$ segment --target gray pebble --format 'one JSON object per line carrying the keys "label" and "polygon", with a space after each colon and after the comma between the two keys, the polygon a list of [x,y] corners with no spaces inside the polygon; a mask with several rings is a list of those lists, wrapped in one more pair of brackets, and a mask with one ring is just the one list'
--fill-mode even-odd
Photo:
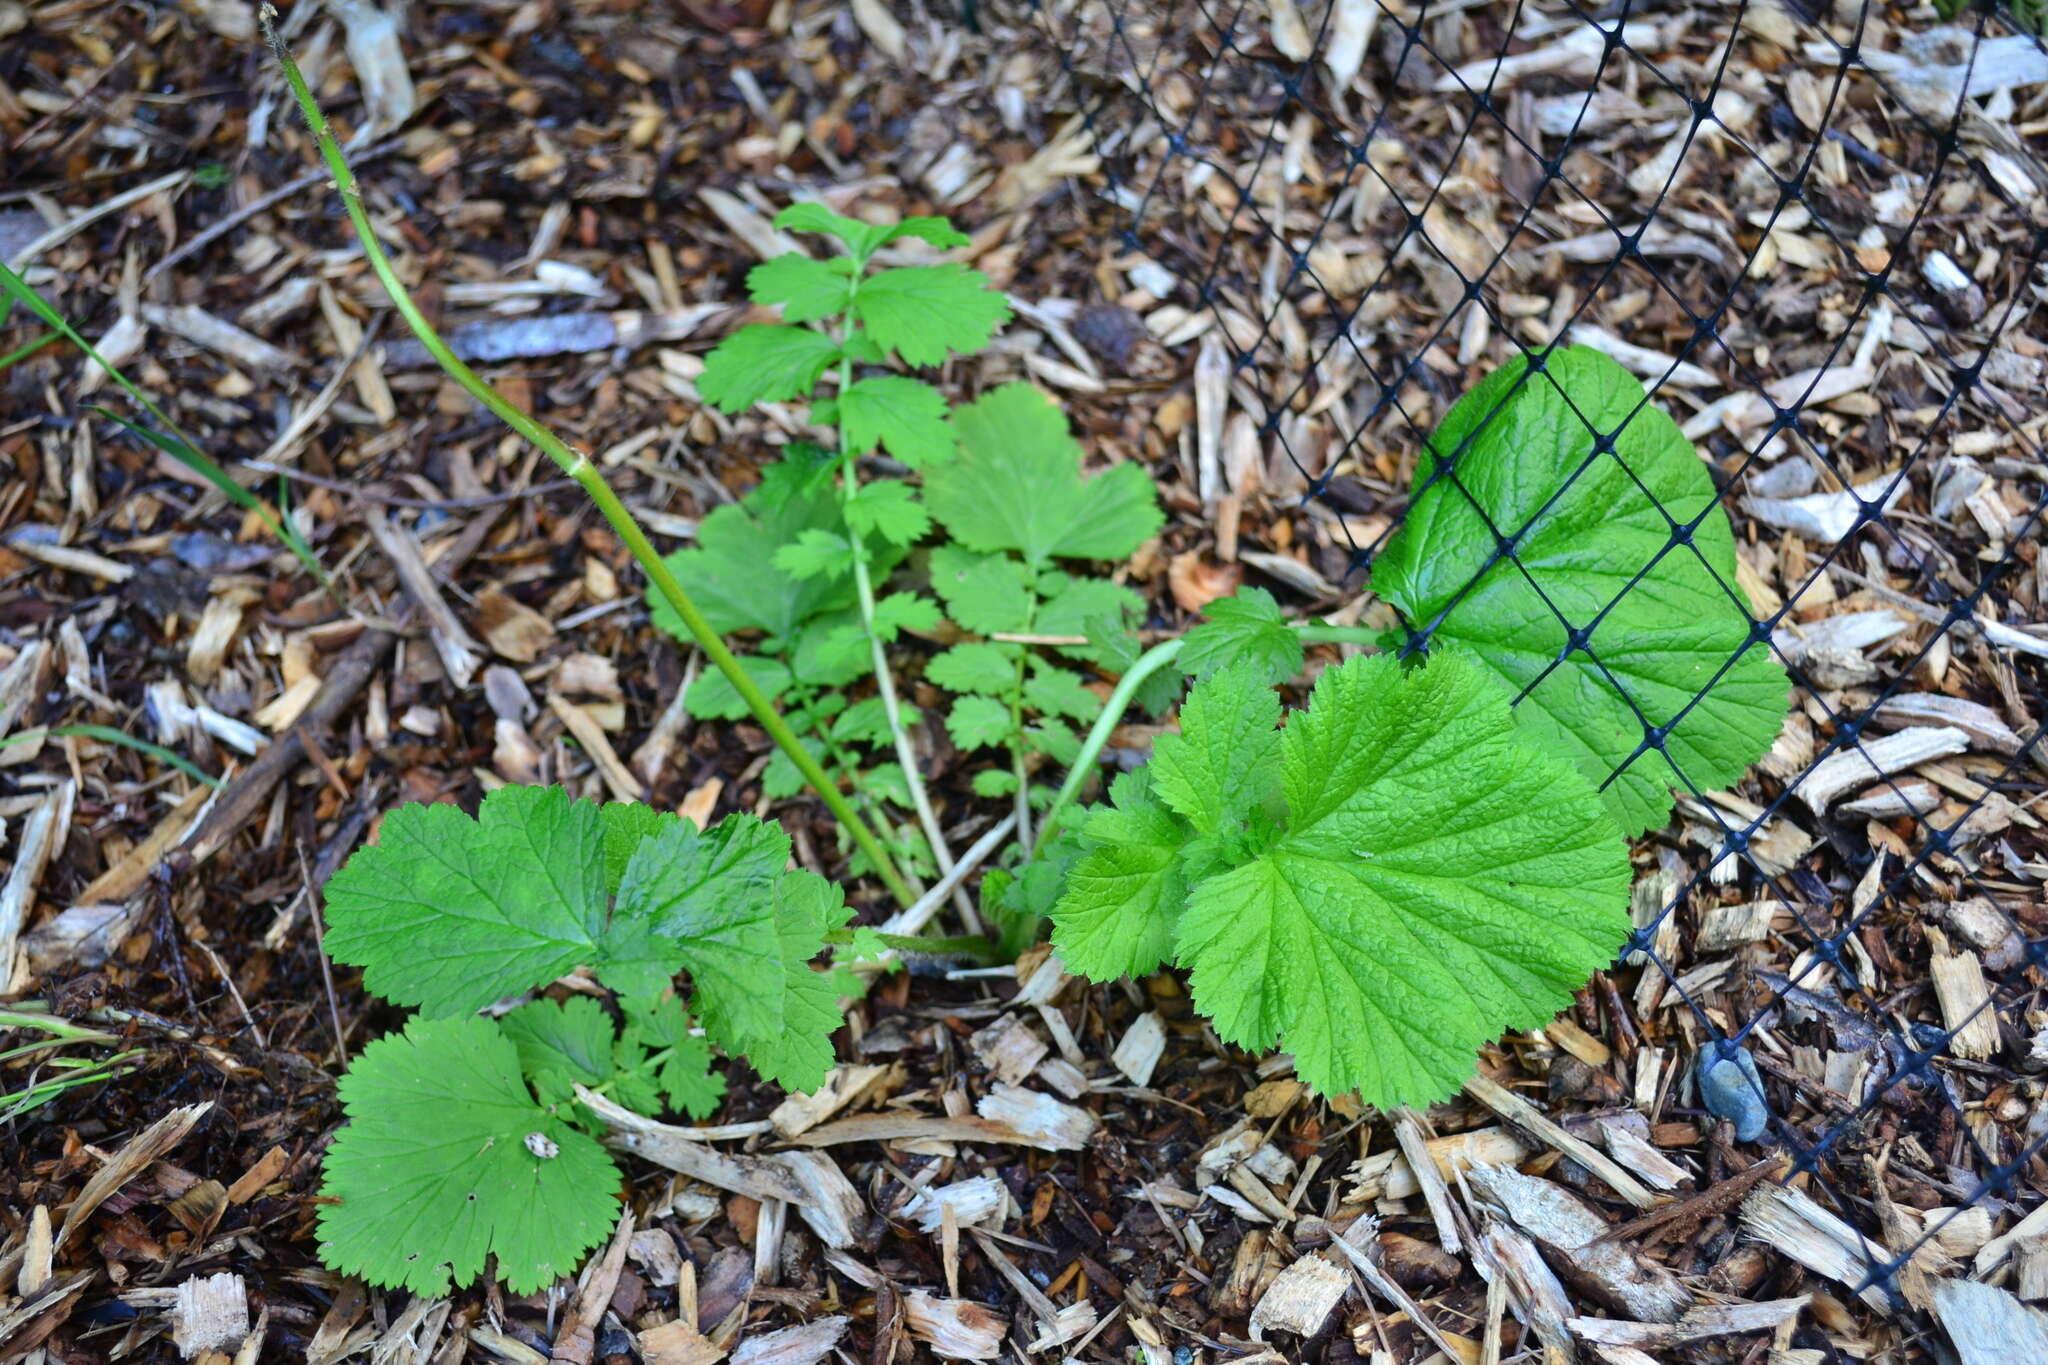
{"label": "gray pebble", "polygon": [[1771,1115],[1757,1067],[1748,1051],[1736,1050],[1731,1057],[1721,1055],[1719,1044],[1710,1044],[1699,1052],[1696,1063],[1696,1078],[1703,1105],[1715,1117],[1732,1121],[1737,1141],[1752,1142],[1764,1134]]}

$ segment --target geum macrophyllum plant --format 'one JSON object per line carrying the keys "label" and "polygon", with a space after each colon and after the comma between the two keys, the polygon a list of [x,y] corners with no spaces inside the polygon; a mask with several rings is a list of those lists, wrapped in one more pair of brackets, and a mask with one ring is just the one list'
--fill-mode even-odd
{"label": "geum macrophyllum plant", "polygon": [[1049,843],[1043,861],[1007,892],[1048,909],[1066,965],[1096,980],[1149,971],[1170,958],[1191,970],[1194,999],[1224,1038],[1252,1048],[1287,1046],[1302,1077],[1324,1094],[1355,1090],[1376,1106],[1437,1101],[1471,1074],[1475,1050],[1507,1029],[1543,1023],[1613,954],[1627,931],[1628,837],[1668,818],[1671,790],[1729,783],[1772,744],[1786,711],[1786,681],[1757,638],[1736,581],[1732,532],[1692,446],[1616,361],[1581,347],[1507,364],[1452,408],[1419,463],[1408,522],[1374,567],[1374,586],[1431,638],[1428,659],[1357,658],[1322,672],[1305,711],[1281,718],[1273,686],[1303,666],[1302,640],[1263,593],[1212,605],[1210,623],[1146,656],[1132,674],[1179,657],[1198,681],[1181,712],[1181,734],[1159,739],[1152,761]]}
{"label": "geum macrophyllum plant", "polygon": [[[1181,962],[1221,1035],[1250,1047],[1287,1046],[1314,1087],[1383,1105],[1439,1099],[1471,1072],[1475,1050],[1506,1029],[1542,1023],[1618,948],[1626,928],[1627,836],[1666,819],[1671,788],[1732,782],[1775,738],[1787,695],[1734,584],[1733,534],[1689,442],[1614,361],[1576,348],[1505,365],[1453,408],[1419,460],[1408,522],[1374,568],[1374,588],[1407,618],[1409,633],[1291,621],[1258,589],[1210,606],[1205,625],[1139,652],[1135,593],[1075,569],[1127,555],[1160,524],[1153,489],[1133,465],[1085,479],[1063,416],[1035,389],[1006,385],[955,411],[935,387],[888,366],[929,367],[984,346],[1008,310],[982,277],[953,263],[871,269],[890,242],[965,243],[942,219],[871,225],[800,204],[777,224],[838,239],[837,257],[784,256],[750,272],[748,288],[784,322],[737,331],[708,356],[699,392],[725,411],[804,398],[830,442],[794,446],[739,503],[706,516],[696,545],[663,561],[600,473],[454,357],[406,294],[302,77],[278,49],[372,267],[409,325],[454,378],[580,483],[647,573],[656,619],[700,647],[714,666],[685,701],[702,716],[753,716],[777,745],[771,792],[808,785],[842,822],[857,861],[910,907],[896,855],[923,854],[913,833],[881,841],[853,803],[909,805],[939,869],[948,864],[887,652],[911,635],[945,640],[925,678],[955,696],[945,720],[956,746],[1003,755],[972,786],[1015,807],[1019,857],[983,878],[982,896],[1011,939],[1047,912],[1068,966],[1101,979]],[[707,831],[640,806],[574,803],[559,789],[502,788],[472,820],[450,807],[402,808],[329,884],[327,948],[417,1018],[364,1051],[340,1084],[348,1119],[327,1153],[322,1255],[336,1269],[431,1294],[477,1277],[490,1257],[517,1292],[565,1275],[616,1221],[618,1173],[595,1138],[592,1103],[706,1115],[722,1096],[714,1049],[793,1089],[822,1082],[850,973],[811,965],[829,947],[855,959],[908,944],[852,928],[842,890],[790,862],[781,828],[738,814]],[[1181,672],[1196,680],[1171,733],[1095,807],[1073,803],[1129,706],[1171,704]],[[1389,651],[1324,667],[1303,710],[1285,714],[1276,686],[1302,672],[1311,643],[1363,644]],[[1049,764],[1068,771],[1049,802],[1036,779]],[[754,653],[734,656],[726,631],[752,633]],[[868,764],[865,751],[887,742],[898,761]]]}

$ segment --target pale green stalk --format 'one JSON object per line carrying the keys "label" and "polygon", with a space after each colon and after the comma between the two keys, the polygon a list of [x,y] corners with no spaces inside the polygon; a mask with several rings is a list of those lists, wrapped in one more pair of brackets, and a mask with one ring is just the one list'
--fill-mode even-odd
{"label": "pale green stalk", "polygon": [[633,516],[585,454],[572,450],[549,430],[516,407],[453,353],[412,299],[375,234],[353,174],[304,78],[275,30],[275,9],[266,3],[261,12],[264,31],[331,173],[369,264],[401,316],[437,364],[483,406],[548,457],[581,486],[711,662],[721,671],[777,746],[782,749],[867,856],[892,894],[906,906],[916,900],[885,847],[788,725],[769,698],[747,674],[672,573]]}

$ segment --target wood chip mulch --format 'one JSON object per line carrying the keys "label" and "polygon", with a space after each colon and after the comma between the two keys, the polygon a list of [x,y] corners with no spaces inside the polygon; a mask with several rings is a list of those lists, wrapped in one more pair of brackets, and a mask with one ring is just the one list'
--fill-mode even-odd
{"label": "wood chip mulch", "polygon": [[[1647,376],[1727,487],[1746,591],[1805,685],[1776,748],[1736,790],[1691,795],[1636,851],[1639,947],[1551,1026],[1489,1047],[1465,1093],[1420,1115],[1310,1097],[1287,1061],[1220,1046],[1174,975],[1090,988],[1037,949],[1011,971],[919,964],[852,1008],[828,1087],[785,1098],[738,1069],[714,1138],[621,1118],[632,1223],[572,1281],[523,1300],[483,1286],[432,1302],[366,1289],[319,1266],[313,1204],[341,1061],[399,1021],[320,952],[318,889],[389,807],[535,781],[686,810],[774,813],[820,872],[841,860],[816,804],[762,796],[767,741],[752,726],[693,725],[677,701],[693,659],[650,626],[631,560],[578,496],[426,363],[368,273],[243,3],[0,2],[0,254],[263,497],[280,487],[347,599],[339,612],[252,518],[85,406],[127,402],[76,353],[50,346],[0,375],[0,908],[0,995],[79,1026],[59,1047],[0,1023],[0,1115],[35,1086],[86,1079],[0,1126],[0,1359],[801,1363],[827,1360],[1506,1361],[2048,1360],[2048,1054],[2043,561],[2048,53],[1999,24],[1885,7],[1632,9],[1616,55],[1563,3],[1401,6],[769,0],[294,6],[284,25],[353,154],[382,234],[446,332],[516,400],[595,457],[668,550],[799,432],[775,412],[724,419],[695,398],[702,353],[747,318],[745,268],[787,247],[768,220],[797,193],[868,214],[948,213],[1021,316],[992,352],[942,373],[956,396],[1027,377],[1062,400],[1096,461],[1144,461],[1169,511],[1168,529],[1122,570],[1166,635],[1242,583],[1342,622],[1392,623],[1354,568],[1399,523],[1421,434],[1519,344],[1596,345]],[[1774,1122],[1753,1142],[1703,1107],[1696,1066],[1715,1038],[1743,1031]],[[992,818],[941,730],[920,735],[948,834],[967,842]],[[148,755],[58,728],[88,723],[162,743],[225,782],[219,791]],[[1880,522],[1858,518],[1859,496],[1904,471]],[[18,312],[0,323],[0,355],[37,334]],[[1848,718],[1863,745],[1813,769]],[[1158,730],[1131,723],[1116,746],[1135,760]],[[1737,857],[1725,834],[1770,813]]]}

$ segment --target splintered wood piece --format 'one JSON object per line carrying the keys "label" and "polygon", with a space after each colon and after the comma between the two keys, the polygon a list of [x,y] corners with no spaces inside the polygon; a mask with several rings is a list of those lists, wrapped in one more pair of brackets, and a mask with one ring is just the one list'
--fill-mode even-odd
{"label": "splintered wood piece", "polygon": [[968,1047],[998,1081],[1013,1085],[1023,1081],[1049,1052],[1049,1045],[1015,1014],[1004,1014],[969,1038]]}
{"label": "splintered wood piece", "polygon": [[173,1109],[122,1147],[89,1179],[68,1208],[53,1244],[60,1253],[74,1233],[82,1228],[99,1206],[155,1161],[177,1146],[214,1105],[209,1101]]}
{"label": "splintered wood piece", "polygon": [[1573,1340],[1565,1324],[1575,1311],[1565,1288],[1543,1258],[1535,1242],[1501,1218],[1488,1218],[1486,1229],[1479,1234],[1475,1247],[1477,1268],[1489,1282],[1489,1302],[1493,1284],[1505,1285],[1511,1293],[1518,1317],[1557,1358],[1569,1360],[1574,1356]]}
{"label": "splintered wood piece", "polygon": [[796,1137],[824,1121],[858,1096],[887,1071],[886,1066],[867,1064],[837,1066],[817,1090],[808,1094],[791,1093],[770,1112],[768,1120],[778,1135],[786,1139]]}
{"label": "splintered wood piece", "polygon": [[1112,1064],[1137,1086],[1149,1085],[1154,1071],[1165,1050],[1166,1036],[1162,1018],[1156,1010],[1140,1016],[1125,1032],[1111,1055]]}
{"label": "splintered wood piece", "polygon": [[1811,1294],[1793,1298],[1753,1303],[1703,1304],[1689,1309],[1673,1323],[1647,1323],[1584,1317],[1570,1319],[1567,1325],[1574,1334],[1587,1343],[1645,1349],[1662,1349],[1700,1340],[1774,1330],[1782,1323],[1794,1320],[1811,1303]]}
{"label": "splintered wood piece", "polygon": [[1647,1208],[1658,1202],[1659,1197],[1633,1178],[1609,1157],[1564,1130],[1532,1104],[1483,1075],[1475,1075],[1464,1084],[1465,1092],[1505,1119],[1571,1158],[1607,1184],[1620,1196],[1638,1208]]}
{"label": "splintered wood piece", "polygon": [[912,1220],[926,1233],[939,1232],[946,1209],[950,1209],[958,1225],[964,1227],[984,1225],[999,1219],[1009,1205],[1008,1189],[998,1177],[984,1175],[965,1179],[931,1189],[920,1190],[898,1210],[898,1216]]}
{"label": "splintered wood piece", "polygon": [[1956,1056],[1983,1061],[1997,1053],[2000,1043],[1998,1020],[1979,958],[1973,951],[1951,951],[1947,937],[1937,928],[1930,927],[1925,931],[1933,951],[1928,965],[1945,1026],[1952,1033],[1949,1047]]}
{"label": "splintered wood piece", "polygon": [[679,1319],[639,1332],[637,1341],[641,1356],[647,1365],[715,1365],[725,1357],[726,1351],[699,1333],[692,1323]]}
{"label": "splintered wood piece", "polygon": [[985,1120],[1005,1126],[1018,1133],[1021,1143],[1049,1151],[1082,1151],[1100,1124],[1094,1114],[1033,1090],[996,1082],[977,1104],[977,1113]]}
{"label": "splintered wood piece", "polygon": [[935,1354],[945,1359],[968,1360],[995,1359],[1001,1352],[1003,1340],[1008,1331],[1009,1319],[977,1301],[955,1298],[938,1298],[922,1290],[909,1290],[902,1299],[912,1336],[929,1345]]}
{"label": "splintered wood piece", "polygon": [[1969,734],[1955,726],[1913,727],[1879,739],[1862,741],[1817,763],[1793,790],[1793,794],[1816,814],[1823,814],[1841,796],[1928,761],[1965,752],[1970,744]]}
{"label": "splintered wood piece", "polygon": [[364,526],[392,564],[403,589],[427,617],[429,637],[450,681],[459,691],[468,687],[482,660],[483,647],[472,638],[441,595],[417,541],[405,528],[393,524],[379,509],[367,508],[363,514]]}
{"label": "splintered wood piece", "polygon": [[205,1352],[220,1351],[239,1346],[250,1332],[246,1288],[241,1277],[229,1271],[206,1276],[193,1276],[177,1286],[176,1300],[169,1313],[173,1343],[187,1361]]}
{"label": "splintered wood piece", "polygon": [[1551,1264],[1562,1278],[1639,1321],[1674,1322],[1693,1299],[1691,1294],[1671,1271],[1639,1254],[1634,1248],[1605,1238],[1610,1226],[1600,1214],[1573,1193],[1552,1182],[1509,1169],[1475,1168],[1465,1176],[1470,1188],[1551,1253]]}
{"label": "splintered wood piece", "polygon": [[1881,1285],[1865,1283],[1875,1265],[1893,1260],[1893,1252],[1825,1210],[1806,1194],[1785,1185],[1766,1185],[1753,1191],[1741,1205],[1741,1221],[1751,1236],[1823,1276],[1849,1287],[1864,1286],[1858,1296],[1870,1308],[1888,1316],[1892,1313],[1889,1296]]}
{"label": "splintered wood piece", "polygon": [[[1477,1165],[1516,1165],[1528,1157],[1533,1148],[1508,1127],[1493,1126],[1431,1139],[1425,1144],[1431,1160],[1446,1179],[1453,1178],[1457,1170]],[[1352,1184],[1345,1194],[1349,1202],[1366,1203],[1382,1198],[1395,1199],[1413,1197],[1422,1188],[1405,1156],[1397,1150],[1389,1149],[1371,1154],[1355,1163],[1346,1177]]]}
{"label": "splintered wood piece", "polygon": [[834,1315],[797,1326],[746,1339],[733,1349],[731,1356],[732,1365],[816,1365],[833,1352],[845,1334],[850,1319],[843,1315]]}
{"label": "splintered wood piece", "polygon": [[2007,1365],[2011,1362],[2048,1360],[2048,1315],[2026,1305],[2005,1289],[1971,1281],[1951,1279],[1938,1282],[1933,1289],[1933,1314],[1948,1335],[1963,1365]]}
{"label": "splintered wood piece", "polygon": [[1451,1197],[1443,1176],[1430,1156],[1427,1145],[1427,1137],[1421,1118],[1406,1105],[1392,1111],[1390,1116],[1397,1143],[1415,1175],[1437,1231],[1440,1245],[1445,1253],[1454,1258],[1462,1255],[1463,1247]]}
{"label": "splintered wood piece", "polygon": [[1350,1286],[1350,1276],[1338,1265],[1319,1253],[1300,1257],[1274,1278],[1250,1314],[1248,1332],[1253,1341],[1264,1341],[1268,1332],[1275,1329],[1306,1337],[1318,1332]]}

